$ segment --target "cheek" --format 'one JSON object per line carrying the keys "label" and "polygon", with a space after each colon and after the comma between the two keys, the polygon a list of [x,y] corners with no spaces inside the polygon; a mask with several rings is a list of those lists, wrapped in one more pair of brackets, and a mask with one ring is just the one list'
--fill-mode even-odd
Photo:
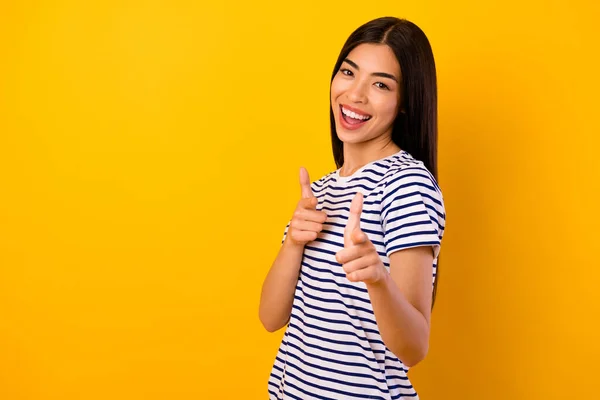
{"label": "cheek", "polygon": [[397,115],[398,109],[398,102],[395,97],[391,99],[388,97],[382,99],[378,102],[377,107],[377,113],[379,117],[383,120],[388,121],[393,121]]}
{"label": "cheek", "polygon": [[347,83],[343,80],[337,77],[340,75],[336,75],[331,84],[331,97],[332,101],[334,101],[342,94],[343,94],[346,89]]}

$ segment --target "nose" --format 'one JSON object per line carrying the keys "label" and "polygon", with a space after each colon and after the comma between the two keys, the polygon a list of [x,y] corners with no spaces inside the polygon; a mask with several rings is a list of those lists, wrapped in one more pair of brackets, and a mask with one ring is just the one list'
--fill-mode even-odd
{"label": "nose", "polygon": [[366,104],[367,100],[365,84],[361,83],[360,81],[356,80],[346,93],[347,97],[350,102],[357,103]]}

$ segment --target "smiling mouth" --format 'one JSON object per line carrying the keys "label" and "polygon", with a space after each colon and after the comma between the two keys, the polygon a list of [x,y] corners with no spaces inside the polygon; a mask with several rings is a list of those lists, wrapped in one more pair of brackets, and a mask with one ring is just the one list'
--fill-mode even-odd
{"label": "smiling mouth", "polygon": [[343,120],[349,125],[356,126],[364,124],[372,118],[372,116],[359,114],[352,111],[348,110],[341,105],[340,106],[340,115]]}

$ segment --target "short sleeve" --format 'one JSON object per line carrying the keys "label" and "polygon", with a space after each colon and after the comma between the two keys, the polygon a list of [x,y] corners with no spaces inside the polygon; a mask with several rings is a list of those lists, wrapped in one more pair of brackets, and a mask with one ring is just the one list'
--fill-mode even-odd
{"label": "short sleeve", "polygon": [[434,254],[434,260],[438,258],[445,225],[445,210],[442,193],[434,179],[426,169],[420,168],[408,168],[397,171],[386,183],[381,203],[381,213],[386,255],[389,256],[396,251],[419,246],[431,246]]}
{"label": "short sleeve", "polygon": [[288,231],[291,223],[291,219],[287,224],[284,230],[283,236],[281,242],[281,246],[284,243],[287,236]]}

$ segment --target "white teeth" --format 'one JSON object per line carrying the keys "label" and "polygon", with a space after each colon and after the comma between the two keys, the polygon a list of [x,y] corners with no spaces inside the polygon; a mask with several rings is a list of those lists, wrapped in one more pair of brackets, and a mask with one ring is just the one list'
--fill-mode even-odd
{"label": "white teeth", "polygon": [[342,107],[342,110],[343,114],[354,119],[362,120],[366,120],[370,118],[371,117],[361,115],[354,112],[348,110]]}

